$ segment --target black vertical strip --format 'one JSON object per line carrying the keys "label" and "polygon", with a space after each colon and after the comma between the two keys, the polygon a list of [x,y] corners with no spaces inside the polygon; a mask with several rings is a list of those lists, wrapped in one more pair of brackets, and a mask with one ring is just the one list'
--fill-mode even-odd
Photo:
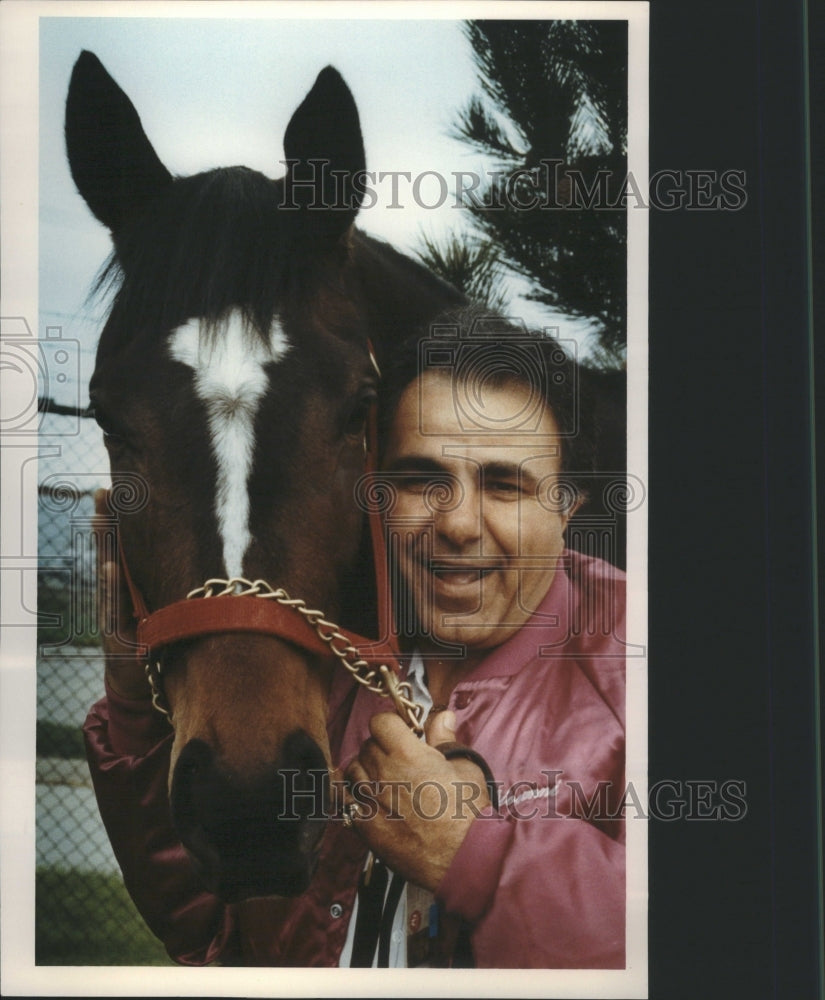
{"label": "black vertical strip", "polygon": [[765,576],[767,650],[769,659],[770,715],[770,788],[772,982],[775,996],[822,996],[821,968],[815,953],[822,948],[821,883],[817,894],[817,867],[821,862],[822,841],[817,835],[818,804],[821,809],[822,786],[815,778],[816,687],[813,438],[811,375],[813,330],[809,313],[810,237],[807,198],[811,178],[807,175],[806,69],[805,0],[789,3],[779,9],[773,0],[758,0],[760,158],[761,288],[764,389],[765,494],[767,569]]}
{"label": "black vertical strip", "polygon": [[382,912],[388,879],[388,870],[380,861],[376,860],[373,865],[369,880],[369,884],[365,884],[365,874],[362,873],[358,891],[358,911],[350,967],[357,968],[368,968],[372,967],[381,927]]}
{"label": "black vertical strip", "polygon": [[[812,510],[809,273],[806,197],[811,180],[805,169],[805,47],[821,61],[825,45],[805,36],[805,9],[822,25],[822,5],[798,0],[652,0],[651,16],[651,175],[672,170],[689,190],[689,171],[744,173],[747,200],[733,208],[650,208],[650,472],[649,598],[650,784],[665,780],[680,791],[681,817],[650,819],[650,994],[653,1000],[746,997],[754,1000],[821,996],[821,901],[818,868],[815,622]],[[745,809],[726,807],[718,792],[702,805],[702,788],[742,781]],[[812,171],[822,178],[822,158],[816,156]]]}

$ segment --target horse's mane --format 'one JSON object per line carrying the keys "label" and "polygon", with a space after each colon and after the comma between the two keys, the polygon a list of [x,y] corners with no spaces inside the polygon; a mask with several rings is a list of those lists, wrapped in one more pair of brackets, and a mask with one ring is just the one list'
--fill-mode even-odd
{"label": "horse's mane", "polygon": [[353,240],[357,254],[362,255],[364,262],[380,259],[386,265],[392,267],[398,277],[405,278],[430,295],[437,296],[447,305],[458,305],[466,301],[465,297],[445,280],[414,259],[399,251],[389,243],[381,239],[361,231],[356,231]]}

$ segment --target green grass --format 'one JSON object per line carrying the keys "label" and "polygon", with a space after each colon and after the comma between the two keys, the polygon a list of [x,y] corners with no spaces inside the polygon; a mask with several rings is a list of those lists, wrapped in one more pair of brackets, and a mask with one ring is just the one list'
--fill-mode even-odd
{"label": "green grass", "polygon": [[111,965],[173,965],[163,947],[143,923],[118,876],[41,866],[36,873],[36,965],[104,966]]}

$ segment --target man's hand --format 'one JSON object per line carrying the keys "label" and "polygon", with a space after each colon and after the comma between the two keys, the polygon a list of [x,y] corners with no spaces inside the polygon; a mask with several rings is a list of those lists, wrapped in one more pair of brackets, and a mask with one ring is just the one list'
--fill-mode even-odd
{"label": "man's hand", "polygon": [[[136,634],[134,621],[130,612],[131,600],[118,563],[106,559],[104,548],[99,542],[97,546],[98,598],[98,614],[104,652],[106,677],[109,685],[117,694],[129,699],[150,698],[151,692],[142,663],[135,655]],[[100,535],[112,524],[107,491],[101,489],[94,492],[95,512],[92,529]]]}
{"label": "man's hand", "polygon": [[359,755],[346,770],[345,776],[350,785],[349,802],[360,803],[360,814],[354,817],[355,827],[378,857],[392,869],[416,884],[433,891],[441,882],[475,818],[490,801],[482,771],[472,762],[461,759],[449,761],[434,747],[455,741],[455,716],[446,710],[433,716],[426,728],[426,744],[417,738],[398,715],[390,713],[380,713],[370,720],[371,737],[363,744]]}

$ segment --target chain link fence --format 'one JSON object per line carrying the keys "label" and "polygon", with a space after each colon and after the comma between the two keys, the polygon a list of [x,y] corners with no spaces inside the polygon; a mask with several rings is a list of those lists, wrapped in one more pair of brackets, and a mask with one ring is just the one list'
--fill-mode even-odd
{"label": "chain link fence", "polygon": [[162,946],[143,923],[126,892],[99,814],[86,762],[81,729],[90,706],[103,695],[103,659],[96,609],[95,544],[91,533],[94,489],[109,485],[107,457],[95,423],[72,411],[64,413],[45,412],[41,423],[38,475],[38,614],[36,812],[36,962],[40,965],[122,965],[171,964]]}

